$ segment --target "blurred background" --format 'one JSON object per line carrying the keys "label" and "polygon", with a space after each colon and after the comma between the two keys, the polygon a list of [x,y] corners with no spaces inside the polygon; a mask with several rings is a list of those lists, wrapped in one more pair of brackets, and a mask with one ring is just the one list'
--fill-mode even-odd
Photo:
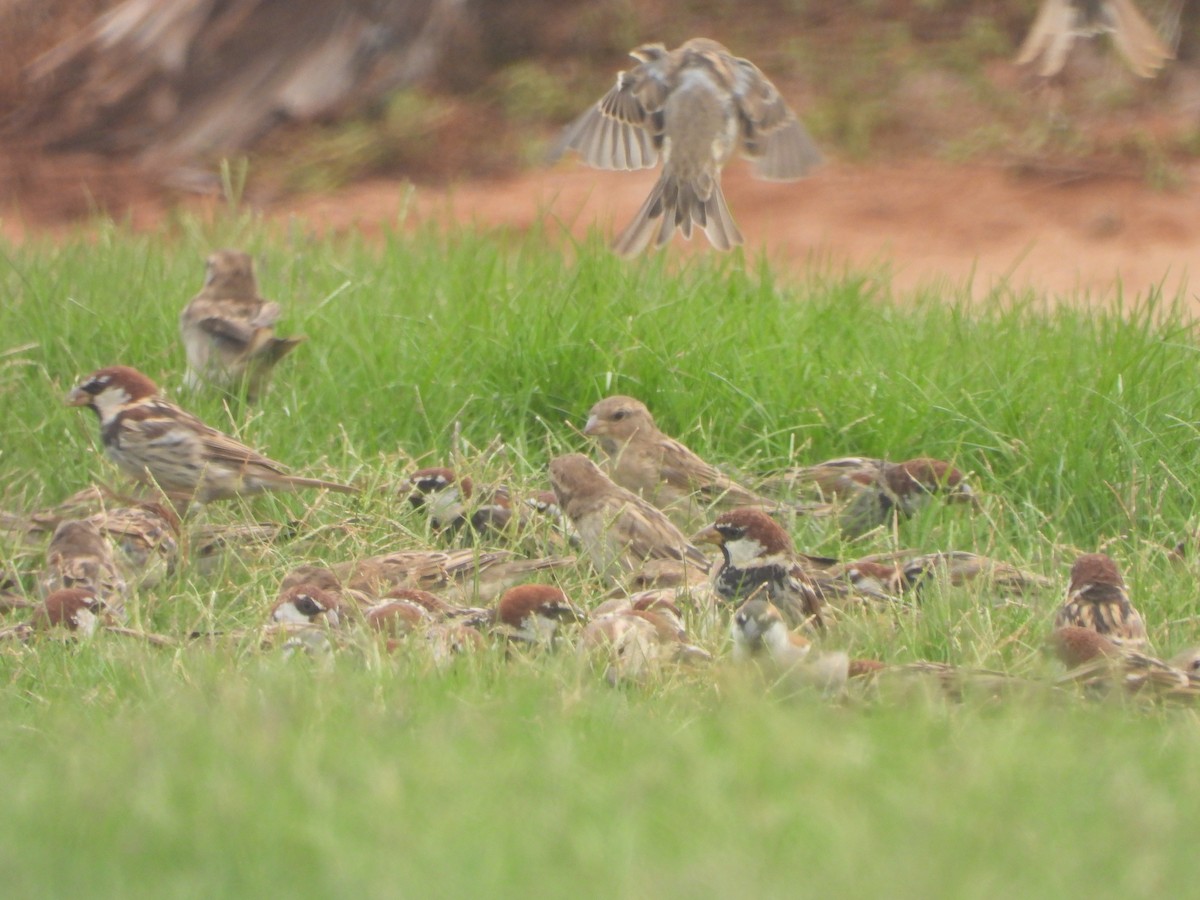
{"label": "blurred background", "polygon": [[365,177],[388,175],[429,182],[503,175],[537,164],[552,133],[605,91],[633,46],[656,39],[673,46],[692,36],[709,35],[756,62],[778,85],[834,159],[869,162],[921,155],[956,162],[989,159],[1024,166],[1136,169],[1150,181],[1170,181],[1173,168],[1200,154],[1200,2],[1142,0],[1139,7],[1179,55],[1156,79],[1140,79],[1128,71],[1107,39],[1078,42],[1062,75],[1049,83],[1012,62],[1040,0],[766,0],[667,2],[660,0],[314,0],[0,0],[0,109],[6,110],[0,147],[0,187],[28,203],[68,167],[64,182],[88,182],[90,197],[60,183],[63,215],[79,202],[107,204],[133,188],[123,175],[132,164],[139,188],[205,190],[219,158],[250,157],[256,190],[269,193],[328,190]]}

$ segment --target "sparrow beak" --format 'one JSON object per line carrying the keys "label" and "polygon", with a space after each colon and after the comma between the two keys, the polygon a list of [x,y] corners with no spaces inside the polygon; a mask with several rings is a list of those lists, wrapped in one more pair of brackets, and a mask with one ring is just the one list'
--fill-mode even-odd
{"label": "sparrow beak", "polygon": [[91,397],[88,393],[77,386],[68,393],[65,398],[65,403],[69,406],[76,407],[89,405]]}
{"label": "sparrow beak", "polygon": [[709,544],[719,546],[723,546],[724,542],[724,538],[715,526],[710,525],[691,537],[690,541],[694,544]]}
{"label": "sparrow beak", "polygon": [[584,435],[590,435],[595,434],[599,424],[598,416],[592,415],[588,419],[583,430]]}

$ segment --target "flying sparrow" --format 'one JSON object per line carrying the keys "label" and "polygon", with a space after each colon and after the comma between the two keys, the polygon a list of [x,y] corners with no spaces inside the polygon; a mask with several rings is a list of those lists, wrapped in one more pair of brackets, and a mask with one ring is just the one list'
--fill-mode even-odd
{"label": "flying sparrow", "polygon": [[823,592],[798,560],[789,534],[766,513],[754,508],[742,508],[723,513],[709,526],[693,537],[696,542],[714,544],[719,547],[723,558],[713,572],[713,584],[717,594],[726,601],[766,600],[778,608],[791,628],[808,624],[819,630],[825,628],[822,616]]}
{"label": "flying sparrow", "polygon": [[48,595],[63,589],[84,589],[118,615],[122,612],[127,585],[117,566],[109,543],[90,520],[68,519],[61,522],[55,530],[47,552],[47,567],[41,583],[44,592]]}
{"label": "flying sparrow", "polygon": [[885,463],[870,484],[862,487],[840,513],[839,520],[843,533],[849,537],[857,537],[875,528],[889,523],[893,517],[908,518],[925,506],[933,496],[942,496],[949,502],[963,502],[978,506],[978,500],[962,472],[949,463],[931,458],[916,458],[899,463]]}
{"label": "flying sparrow", "polygon": [[281,465],[211,427],[161,396],[154,382],[135,369],[121,365],[101,369],[88,376],[67,395],[67,405],[90,407],[99,417],[102,443],[108,456],[127,473],[140,480],[156,485],[172,499],[193,500],[203,503],[274,490],[288,491],[303,488],[320,488],[352,494],[358,489],[342,484],[286,474]]}
{"label": "flying sparrow", "polygon": [[604,457],[603,468],[615,483],[643,497],[659,509],[681,516],[691,526],[694,518],[713,509],[720,510],[744,506],[757,506],[770,510],[781,509],[778,502],[758,495],[740,485],[685,446],[660,431],[644,403],[628,396],[611,396],[592,406],[583,433],[596,440]]}
{"label": "flying sparrow", "polygon": [[303,337],[276,338],[274,328],[281,314],[280,304],[262,299],[259,295],[251,256],[236,250],[220,250],[208,256],[204,286],[187,305],[180,315],[180,330],[188,360],[187,387],[194,388],[204,381],[227,390],[245,383],[248,398],[253,401],[265,390],[274,365],[303,341]]}
{"label": "flying sparrow", "polygon": [[1105,553],[1079,555],[1072,567],[1066,601],[1057,612],[1054,624],[1056,630],[1071,626],[1089,629],[1104,636],[1120,647],[1135,650],[1147,650],[1148,638],[1142,617],[1130,602],[1125,583],[1115,562]]}
{"label": "flying sparrow", "polygon": [[729,211],[720,187],[720,171],[737,150],[754,162],[757,177],[780,182],[800,178],[823,159],[811,138],[769,79],[750,61],[735,57],[716,41],[696,37],[670,52],[660,43],[639,46],[629,54],[639,65],[619,73],[615,87],[566,129],[551,158],[555,159],[568,149],[577,150],[587,164],[600,169],[629,170],[654,167],[661,151],[664,167],[651,193],[629,226],[614,240],[613,249],[624,257],[640,253],[653,238],[656,248],[668,243],[678,226],[686,240],[692,236],[693,223],[703,229],[713,247],[724,251],[744,241]]}
{"label": "flying sparrow", "polygon": [[1018,55],[1016,63],[1024,66],[1040,58],[1039,75],[1046,78],[1056,76],[1063,68],[1072,45],[1077,38],[1088,38],[1108,33],[1133,72],[1143,78],[1152,78],[1174,54],[1137,9],[1132,0],[1045,0]]}
{"label": "flying sparrow", "polygon": [[662,512],[640,497],[611,481],[592,461],[582,454],[569,454],[552,459],[549,466],[550,481],[564,513],[574,527],[595,571],[614,584],[624,574],[635,572],[648,560],[661,559],[675,560],[700,569],[706,568],[707,559]]}

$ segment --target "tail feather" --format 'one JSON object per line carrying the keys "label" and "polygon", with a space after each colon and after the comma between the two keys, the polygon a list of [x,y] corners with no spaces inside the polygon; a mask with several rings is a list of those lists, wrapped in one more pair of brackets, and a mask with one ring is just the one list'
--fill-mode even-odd
{"label": "tail feather", "polygon": [[710,179],[707,197],[702,197],[696,185],[664,170],[635,217],[613,242],[613,249],[619,256],[632,257],[644,250],[653,236],[656,249],[668,243],[678,228],[685,239],[691,239],[694,224],[699,226],[716,249],[724,251],[743,242],[743,237],[733,220],[717,179]]}

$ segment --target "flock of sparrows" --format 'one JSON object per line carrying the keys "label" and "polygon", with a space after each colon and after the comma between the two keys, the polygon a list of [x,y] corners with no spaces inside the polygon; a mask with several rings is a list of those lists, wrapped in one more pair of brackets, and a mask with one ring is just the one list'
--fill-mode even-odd
{"label": "flock of sparrows", "polygon": [[[785,678],[837,691],[856,678],[873,681],[893,673],[933,673],[944,679],[970,673],[934,663],[895,665],[818,647],[837,623],[864,611],[914,612],[931,581],[1020,596],[1050,587],[1050,579],[996,559],[962,551],[896,553],[845,561],[797,552],[788,528],[799,517],[830,517],[849,539],[897,525],[934,500],[976,508],[980,502],[966,475],[951,463],[925,457],[903,461],[850,457],[794,468],[747,487],[660,430],[645,403],[629,396],[610,396],[592,405],[582,429],[597,455],[561,454],[548,462],[548,488],[529,492],[505,485],[484,486],[448,467],[424,467],[408,475],[396,495],[422,512],[447,549],[403,549],[364,558],[301,565],[282,575],[259,637],[316,653],[371,634],[395,651],[420,643],[440,665],[498,640],[508,647],[555,645],[573,631],[579,654],[600,662],[610,681],[644,680],[667,667],[713,659],[689,634],[689,626],[728,637],[734,660],[756,660]],[[195,522],[195,506],[272,491],[308,489],[355,493],[354,486],[290,474],[284,466],[208,425],[165,398],[148,376],[118,364],[87,375],[67,394],[66,402],[96,412],[104,452],[143,492],[131,500],[91,486],[52,510],[0,516],[0,529],[35,544],[49,539],[34,591],[20,591],[20,575],[10,575],[3,601],[11,608],[33,609],[26,619],[0,631],[4,638],[25,641],[49,629],[89,635],[105,629],[171,645],[183,639],[125,629],[126,605],[135,594],[150,592],[184,564],[199,567],[242,543],[262,544],[284,539],[299,526],[250,523],[220,527]],[[1074,562],[1067,598],[1057,613],[1050,642],[1072,669],[1067,677],[1108,682],[1114,673],[1127,685],[1190,695],[1200,687],[1193,656],[1168,664],[1150,656],[1146,630],[1113,559],[1089,553]],[[211,255],[203,290],[184,309],[179,324],[189,363],[186,384],[262,395],[275,364],[299,342],[273,334],[280,307],[259,298],[250,257],[228,249]],[[569,596],[562,586],[584,564],[602,585],[592,597]]]}
{"label": "flock of sparrows", "polygon": [[[688,240],[696,226],[703,230],[712,246],[724,251],[744,242],[722,193],[720,175],[725,165],[738,151],[753,162],[756,176],[769,181],[792,181],[805,176],[824,159],[812,138],[771,81],[749,60],[733,56],[724,46],[710,39],[695,38],[670,51],[662,43],[644,44],[629,52],[638,65],[619,73],[615,85],[567,128],[547,158],[553,162],[572,149],[591,167],[608,170],[634,170],[654,167],[662,156],[662,172],[633,220],[613,241],[613,250],[621,256],[636,256],[652,242],[657,249],[669,242],[677,230]],[[1038,75],[1051,79],[1062,71],[1075,40],[1109,34],[1132,71],[1140,77],[1151,78],[1175,55],[1130,0],[1045,0],[1016,58],[1019,65],[1038,63]]]}
{"label": "flock of sparrows", "polygon": [[[602,661],[609,680],[640,680],[666,665],[712,659],[688,637],[687,622],[727,623],[734,659],[755,661],[827,690],[892,671],[952,672],[933,664],[895,666],[813,646],[833,623],[863,608],[911,609],[930,580],[953,584],[975,581],[1006,594],[1047,588],[1050,580],[1007,563],[963,551],[897,554],[844,561],[798,553],[787,527],[797,516],[834,516],[844,536],[855,538],[913,515],[933,499],[977,507],[979,500],[963,472],[949,462],[921,457],[902,461],[849,457],[793,469],[749,489],[660,430],[644,402],[614,395],[592,406],[582,432],[595,443],[599,463],[579,452],[555,457],[548,465],[549,489],[523,495],[511,486],[482,487],[446,466],[412,472],[402,490],[443,539],[468,543],[459,549],[404,550],[326,565],[303,565],[283,575],[263,632],[313,652],[331,650],[355,633],[379,633],[393,650],[420,639],[440,663],[487,644],[489,634],[509,644],[553,645],[569,622],[577,626],[579,652]],[[288,527],[255,523],[215,530],[188,523],[192,506],[273,491],[312,489],[355,494],[354,486],[290,474],[283,465],[206,424],[165,397],[150,378],[130,366],[112,364],[80,380],[65,400],[96,413],[105,455],[151,494],[125,503],[92,487],[54,510],[2,516],[0,527],[34,541],[50,534],[35,605],[18,592],[19,576],[5,575],[9,607],[35,606],[30,618],[0,632],[22,640],[52,628],[90,635],[102,628],[119,632],[128,597],[153,588],[185,562],[196,565],[240,542],[269,542],[284,537]],[[557,151],[576,150],[593,166],[620,170],[664,165],[647,201],[613,246],[627,256],[700,227],[718,250],[743,242],[720,190],[720,170],[737,150],[753,160],[760,178],[785,180],[801,177],[822,159],[820,152],[771,82],[753,65],[711,40],[694,39],[671,51],[656,43],[633,50],[637,65],[566,131]],[[282,309],[259,296],[252,260],[246,253],[225,249],[210,256],[204,285],[179,316],[189,389],[241,390],[251,402],[266,392],[274,367],[304,340],[274,333]],[[1192,656],[1168,665],[1148,655],[1146,631],[1114,562],[1100,553],[1076,560],[1067,597],[1056,617],[1052,643],[1077,678],[1097,679],[1115,673],[1133,688],[1152,684],[1181,694],[1200,690]],[[1170,54],[1128,0],[1047,0],[1020,56],[1025,63],[1044,55],[1042,75],[1060,70],[1074,36],[1109,30],[1138,75],[1151,75]],[[584,603],[543,580],[577,568],[576,551],[608,591]],[[541,548],[549,534],[563,552],[531,558],[520,552],[530,534]]]}

